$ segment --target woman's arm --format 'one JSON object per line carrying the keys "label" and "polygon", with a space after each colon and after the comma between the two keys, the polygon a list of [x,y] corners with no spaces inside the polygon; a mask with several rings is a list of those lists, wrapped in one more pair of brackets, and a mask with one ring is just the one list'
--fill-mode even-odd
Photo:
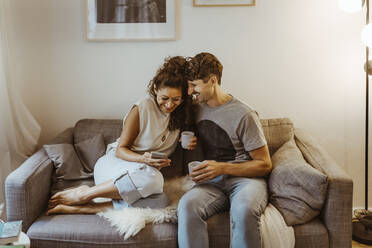
{"label": "woman's arm", "polygon": [[152,159],[149,153],[146,153],[142,155],[130,150],[130,148],[134,141],[137,137],[139,133],[139,129],[140,123],[138,107],[134,106],[131,110],[124,122],[123,128],[118,144],[116,151],[116,157],[129,161],[136,162],[145,163],[149,165],[160,169],[162,167],[170,165],[170,159]]}
{"label": "woman's arm", "polygon": [[138,135],[139,133],[139,114],[138,107],[134,106],[131,110],[124,122],[122,131],[118,144],[116,151],[116,156],[120,158],[128,161],[137,162],[144,162],[144,160],[143,156],[137,153],[132,151],[129,149]]}

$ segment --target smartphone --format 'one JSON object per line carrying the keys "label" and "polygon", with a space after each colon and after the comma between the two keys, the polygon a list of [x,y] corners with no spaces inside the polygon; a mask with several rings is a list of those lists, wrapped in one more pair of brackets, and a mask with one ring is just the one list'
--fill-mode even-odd
{"label": "smartphone", "polygon": [[149,154],[151,154],[151,158],[158,159],[166,159],[169,157],[164,153],[160,152],[156,152],[154,151]]}

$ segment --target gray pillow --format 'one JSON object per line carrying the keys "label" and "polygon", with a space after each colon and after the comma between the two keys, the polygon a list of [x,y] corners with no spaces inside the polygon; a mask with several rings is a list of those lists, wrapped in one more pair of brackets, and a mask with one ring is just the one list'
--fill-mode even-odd
{"label": "gray pillow", "polygon": [[52,161],[54,165],[55,169],[55,173],[54,175],[57,180],[77,180],[91,177],[93,175],[85,172],[72,144],[53,144],[51,145],[45,145],[43,146],[48,156]]}
{"label": "gray pillow", "polygon": [[78,156],[85,171],[89,173],[93,173],[95,164],[99,158],[105,154],[105,151],[106,147],[104,142],[104,138],[102,134],[99,134],[91,138],[81,142],[77,144],[75,144],[75,148]]}
{"label": "gray pillow", "polygon": [[272,157],[273,170],[272,171],[269,178],[269,185],[270,201],[281,213],[287,225],[293,225],[305,223],[317,216],[320,212],[325,200],[328,185],[327,176],[315,169],[305,161],[300,150],[296,146],[294,139],[291,139],[278,149]]}

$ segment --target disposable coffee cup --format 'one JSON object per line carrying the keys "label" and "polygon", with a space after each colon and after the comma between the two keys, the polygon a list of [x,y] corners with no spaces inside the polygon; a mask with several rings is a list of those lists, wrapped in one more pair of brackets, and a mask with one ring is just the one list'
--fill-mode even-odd
{"label": "disposable coffee cup", "polygon": [[191,140],[194,136],[194,132],[190,131],[183,131],[181,134],[181,146],[185,149],[187,149],[189,144]]}
{"label": "disposable coffee cup", "polygon": [[191,161],[193,162],[189,162],[188,164],[189,172],[189,176],[192,172],[193,168],[201,164],[201,162],[199,161]]}

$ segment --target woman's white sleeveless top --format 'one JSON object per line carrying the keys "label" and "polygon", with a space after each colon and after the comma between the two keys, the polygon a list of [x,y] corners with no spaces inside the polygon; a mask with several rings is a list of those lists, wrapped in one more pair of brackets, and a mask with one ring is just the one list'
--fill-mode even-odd
{"label": "woman's white sleeveless top", "polygon": [[[139,133],[135,140],[130,148],[133,151],[142,154],[146,152],[156,151],[165,153],[169,156],[175,149],[177,145],[179,134],[179,129],[173,131],[169,131],[168,126],[170,119],[170,114],[166,114],[161,111],[156,103],[152,97],[147,97],[133,104],[131,110],[134,106],[138,106],[139,116]],[[107,149],[108,151],[117,146],[117,142],[109,145]],[[124,118],[123,124],[125,122],[129,112],[128,112]]]}

